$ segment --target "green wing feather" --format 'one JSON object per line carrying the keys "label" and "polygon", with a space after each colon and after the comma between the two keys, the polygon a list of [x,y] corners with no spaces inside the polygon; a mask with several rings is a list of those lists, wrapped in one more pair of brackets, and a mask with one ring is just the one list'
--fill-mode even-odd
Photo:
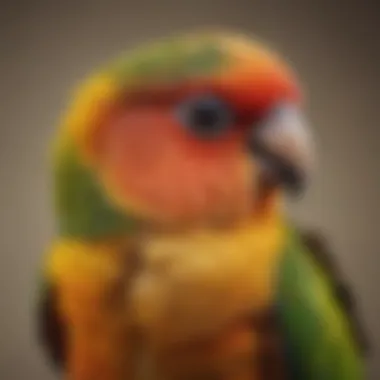
{"label": "green wing feather", "polygon": [[306,246],[296,231],[290,231],[288,248],[285,254],[279,275],[277,302],[280,327],[283,337],[289,366],[290,380],[358,380],[365,379],[365,363],[364,356],[359,343],[354,334],[349,313],[343,302],[337,295],[334,280],[327,269]]}

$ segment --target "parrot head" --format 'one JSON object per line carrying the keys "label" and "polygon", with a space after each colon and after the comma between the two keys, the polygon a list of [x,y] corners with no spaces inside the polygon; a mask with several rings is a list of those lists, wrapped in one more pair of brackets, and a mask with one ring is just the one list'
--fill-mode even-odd
{"label": "parrot head", "polygon": [[[60,145],[74,147],[76,158],[87,171],[92,173],[91,181],[96,182],[103,201],[120,213],[151,224],[170,225],[232,222],[260,216],[266,212],[275,212],[286,192],[299,193],[305,187],[311,169],[312,153],[309,131],[302,111],[300,91],[295,76],[285,62],[273,52],[260,43],[240,35],[224,33],[201,33],[167,39],[136,50],[107,65],[82,86],[64,124],[65,144]],[[86,194],[82,184],[82,202],[89,202],[91,195]]]}

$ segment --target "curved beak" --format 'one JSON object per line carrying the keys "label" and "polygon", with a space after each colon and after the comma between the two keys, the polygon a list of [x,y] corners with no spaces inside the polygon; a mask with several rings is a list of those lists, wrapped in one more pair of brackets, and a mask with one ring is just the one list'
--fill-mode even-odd
{"label": "curved beak", "polygon": [[257,125],[253,126],[249,142],[249,149],[254,158],[259,162],[261,173],[263,179],[274,185],[282,186],[291,193],[298,193],[304,189],[310,176],[314,161],[314,148],[312,142],[311,132],[306,121],[297,106],[292,104],[281,104],[271,111],[269,115]]}

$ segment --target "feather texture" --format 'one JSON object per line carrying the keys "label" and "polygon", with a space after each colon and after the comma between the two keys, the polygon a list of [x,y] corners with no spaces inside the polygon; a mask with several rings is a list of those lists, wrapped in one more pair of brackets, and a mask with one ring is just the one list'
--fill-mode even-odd
{"label": "feather texture", "polygon": [[297,232],[289,231],[289,242],[279,274],[277,301],[278,318],[281,330],[286,343],[287,357],[291,379],[336,380],[360,380],[365,378],[365,366],[360,344],[353,333],[351,318],[341,299],[336,295],[334,278],[330,269],[319,260],[302,241]]}
{"label": "feather texture", "polygon": [[56,210],[58,218],[60,236],[63,237],[86,239],[92,239],[116,236],[127,233],[134,229],[134,219],[116,209],[104,195],[100,184],[95,177],[92,171],[83,164],[79,158],[77,150],[71,142],[63,146],[62,144],[54,169]]}

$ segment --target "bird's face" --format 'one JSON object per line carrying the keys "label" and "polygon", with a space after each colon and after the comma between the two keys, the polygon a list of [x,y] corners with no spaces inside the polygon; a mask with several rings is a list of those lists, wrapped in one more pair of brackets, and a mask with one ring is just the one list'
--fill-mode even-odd
{"label": "bird's face", "polygon": [[300,191],[308,175],[311,153],[308,133],[298,102],[298,91],[293,78],[286,67],[275,57],[259,46],[226,41],[224,47],[234,60],[230,67],[207,76],[141,87],[120,96],[92,136],[92,145],[98,173],[108,193],[119,206],[149,221],[163,224],[202,223],[209,224],[231,222],[253,217],[275,209],[283,190]]}

